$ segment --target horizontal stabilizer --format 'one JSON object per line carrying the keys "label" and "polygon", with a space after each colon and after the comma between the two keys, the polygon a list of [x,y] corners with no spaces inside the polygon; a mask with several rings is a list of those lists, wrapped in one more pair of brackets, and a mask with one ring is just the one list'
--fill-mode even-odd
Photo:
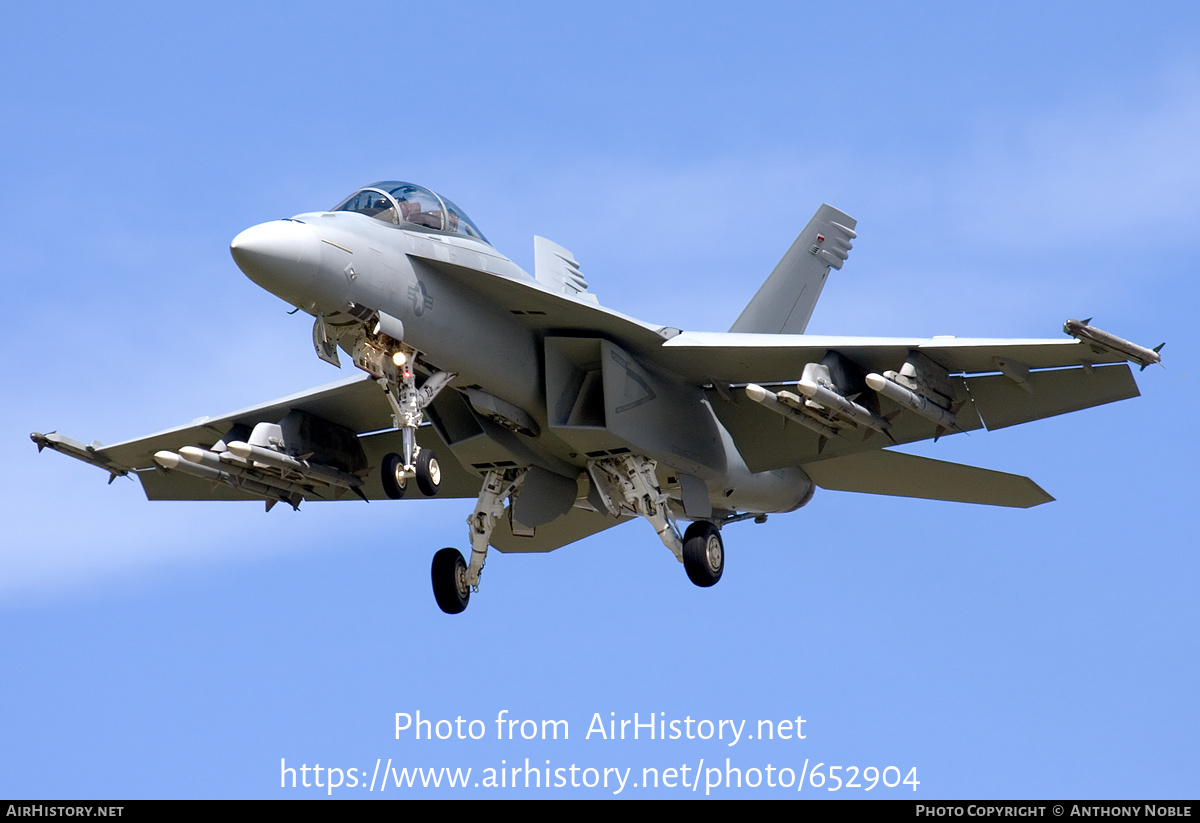
{"label": "horizontal stabilizer", "polygon": [[824,489],[1020,508],[1027,508],[1052,501],[1052,497],[1027,477],[885,450],[858,453],[807,464],[802,467],[815,483]]}
{"label": "horizontal stabilizer", "polygon": [[825,283],[830,267],[840,269],[847,258],[854,238],[856,221],[836,208],[825,204],[820,207],[732,326],[730,332],[803,334]]}

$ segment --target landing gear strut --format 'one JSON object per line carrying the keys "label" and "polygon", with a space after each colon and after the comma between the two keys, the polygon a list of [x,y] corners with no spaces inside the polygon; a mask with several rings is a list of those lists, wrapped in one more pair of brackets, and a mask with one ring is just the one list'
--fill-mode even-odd
{"label": "landing gear strut", "polygon": [[[613,516],[639,516],[651,523],[663,543],[684,566],[689,578],[698,586],[709,587],[721,580],[724,564],[723,542],[717,525],[704,519],[693,522],[681,537],[668,501],[657,480],[654,461],[644,456],[623,455],[588,461],[587,468],[595,494],[594,502]],[[505,504],[523,486],[529,468],[493,468],[487,472],[473,514],[467,519],[471,549],[470,562],[466,562],[458,550],[446,547],[435,554],[431,568],[432,584],[437,605],[447,614],[458,614],[466,608],[472,591],[477,591],[492,534],[504,511]],[[397,473],[399,457],[391,454],[385,462],[385,487],[391,482],[386,474],[389,465]]]}
{"label": "landing gear strut", "polygon": [[430,375],[418,389],[414,370],[419,352],[383,332],[377,323],[373,331],[363,328],[355,342],[353,353],[355,365],[372,375],[383,390],[391,407],[393,424],[402,434],[402,452],[388,454],[381,464],[381,477],[385,493],[394,500],[404,496],[408,480],[415,477],[419,490],[426,496],[436,496],[441,482],[441,471],[434,452],[420,447],[416,442],[416,433],[424,420],[424,409],[430,405],[439,392],[451,382],[456,374],[439,370]]}
{"label": "landing gear strut", "polygon": [[[431,571],[434,594],[439,607],[448,614],[458,614],[466,608],[472,591],[477,590],[492,533],[504,511],[504,503],[520,488],[529,469],[517,469],[491,469],[486,475],[473,513],[467,520],[471,545],[470,564],[466,563],[458,549],[446,548],[435,553]],[[421,477],[418,473],[418,485]]]}
{"label": "landing gear strut", "polygon": [[719,581],[723,573],[724,559],[723,542],[717,526],[708,521],[693,521],[682,537],[669,507],[667,496],[658,485],[654,461],[644,456],[626,455],[588,461],[588,471],[599,500],[611,515],[638,515],[650,522],[664,544],[684,566],[690,580],[699,587],[711,587]]}
{"label": "landing gear strut", "polygon": [[677,525],[669,507],[667,495],[660,489],[655,473],[656,462],[644,456],[624,455],[624,456],[590,460],[587,465],[589,475],[600,501],[611,515],[638,515],[650,522],[663,543],[679,561],[683,563],[682,540]]}

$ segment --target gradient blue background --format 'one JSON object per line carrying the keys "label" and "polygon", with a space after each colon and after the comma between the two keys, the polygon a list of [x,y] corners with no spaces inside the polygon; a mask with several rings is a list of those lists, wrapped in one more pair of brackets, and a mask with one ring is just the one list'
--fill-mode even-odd
{"label": "gradient blue background", "polygon": [[[372,770],[377,758],[418,766],[538,765],[643,767],[828,765],[917,767],[920,787],[825,796],[922,798],[1197,797],[1198,724],[1195,321],[1200,208],[1200,12],[1190,3],[989,4],[450,3],[103,5],[51,3],[7,8],[0,49],[4,356],[0,582],[0,797],[325,797],[324,790],[280,790],[280,762]],[[727,573],[715,590],[696,590],[645,523],[633,523],[546,556],[491,555],[480,592],[462,617],[441,615],[428,589],[431,552],[464,544],[469,501],[319,504],[264,514],[260,504],[147,503],[138,486],[52,454],[36,455],[30,430],[111,443],[344,377],[312,355],[309,323],[239,274],[227,242],[248,225],[329,206],[374,179],[409,179],[447,194],[469,213],[498,248],[529,269],[535,232],[571,248],[603,303],[649,321],[701,330],[725,330],[822,200],[857,217],[860,236],[847,267],[833,274],[809,331],[834,334],[1058,337],[1063,319],[1079,316],[1147,346],[1166,340],[1165,368],[1139,374],[1142,398],[998,432],[951,437],[910,451],[1031,476],[1059,500],[1027,512],[820,491],[804,511],[726,530]],[[584,741],[592,713],[743,720],[805,718],[805,741]],[[394,740],[394,712],[491,721],[502,708],[515,718],[569,720],[568,742],[480,742]],[[608,790],[470,791],[469,796],[609,796]],[[373,793],[345,788],[335,797],[431,796],[435,791]],[[625,797],[691,795],[628,789]],[[764,797],[765,787],[713,795]]]}

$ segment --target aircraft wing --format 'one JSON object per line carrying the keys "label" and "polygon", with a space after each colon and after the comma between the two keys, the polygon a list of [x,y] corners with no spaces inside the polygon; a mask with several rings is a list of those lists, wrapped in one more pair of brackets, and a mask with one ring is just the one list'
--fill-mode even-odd
{"label": "aircraft wing", "polygon": [[[367,500],[387,499],[377,469],[387,453],[402,451],[401,433],[393,428],[388,405],[380,389],[369,377],[355,377],[219,416],[200,418],[189,424],[107,446],[96,443],[87,445],[56,434],[33,436],[40,447],[53,449],[104,469],[114,477],[127,474],[137,475],[149,500],[260,500],[264,498],[222,482],[214,482],[176,470],[165,470],[155,461],[154,454],[164,451],[176,453],[189,446],[210,449],[238,426],[252,427],[260,421],[276,421],[297,410],[357,432],[370,469],[363,475],[360,489]],[[494,544],[500,551],[525,553],[550,551],[633,519],[629,517],[614,517],[574,506],[566,514],[527,532],[514,533],[508,516],[502,517],[493,535]],[[480,475],[463,468],[431,425],[419,428],[417,438],[420,447],[437,450],[442,471],[438,497],[476,499],[481,485]],[[305,496],[304,500],[358,499],[344,491],[329,496],[328,489],[316,488],[316,494]]]}
{"label": "aircraft wing", "polygon": [[840,352],[865,369],[879,371],[899,368],[911,350],[918,350],[953,373],[982,373],[999,371],[996,358],[1016,361],[1031,369],[1038,369],[1125,362],[1126,358],[1114,352],[1100,352],[1076,339],[1016,339],[935,337],[931,338],[902,338],[683,332],[663,344],[663,361],[674,371],[687,375],[718,377],[729,382],[795,382],[804,363],[820,361],[828,351]]}
{"label": "aircraft wing", "polygon": [[[548,290],[545,286],[496,275],[488,276],[444,261],[421,260],[521,318],[527,326],[547,333],[610,339],[656,368],[693,384],[711,386],[710,403],[752,471],[763,471],[938,437],[942,434],[982,428],[996,429],[1139,395],[1124,353],[1074,339],[912,338],[854,337],[790,334],[681,332],[677,329],[646,324],[602,306]],[[835,351],[866,373],[900,369],[911,352],[919,352],[946,370],[954,382],[958,428],[947,430],[880,397],[878,413],[890,419],[890,436],[855,433],[827,439],[768,410],[747,398],[743,389],[749,382],[767,386],[794,386],[807,363],[818,363]]]}
{"label": "aircraft wing", "polygon": [[[199,418],[191,423],[139,438],[106,446],[94,443],[88,446],[57,434],[34,435],[35,442],[109,471],[113,475],[134,474],[140,479],[147,497],[153,500],[260,500],[264,497],[176,470],[165,470],[155,462],[154,454],[163,451],[177,452],[188,446],[209,449],[238,426],[252,427],[262,421],[277,422],[293,411],[303,412],[357,433],[369,467],[377,468],[387,453],[401,451],[401,434],[393,429],[388,404],[379,387],[366,376],[355,377],[219,416]],[[479,493],[480,477],[462,467],[445,447],[432,427],[426,426],[418,431],[417,440],[420,447],[438,450],[443,477],[439,492],[440,497],[475,498]],[[369,471],[362,475],[360,490],[367,499],[386,499],[378,471]],[[318,488],[314,494],[305,496],[305,500],[346,499],[345,491]]]}
{"label": "aircraft wing", "polygon": [[899,370],[911,353],[916,351],[947,371],[953,390],[959,431],[1001,428],[1139,395],[1125,356],[1074,340],[938,338],[870,338],[794,335],[683,333],[663,343],[658,357],[664,368],[713,387],[709,400],[752,471],[765,471],[927,439],[955,432],[862,387],[858,402],[869,402],[890,425],[887,435],[860,428],[843,429],[837,437],[824,437],[750,400],[742,388],[749,383],[794,388],[806,363],[819,363],[835,352],[866,373]]}

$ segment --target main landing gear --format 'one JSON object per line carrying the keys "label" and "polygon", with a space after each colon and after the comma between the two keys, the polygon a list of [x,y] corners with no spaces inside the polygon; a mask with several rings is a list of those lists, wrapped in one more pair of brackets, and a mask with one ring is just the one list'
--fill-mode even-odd
{"label": "main landing gear", "polygon": [[658,485],[655,462],[646,456],[625,455],[617,458],[606,458],[588,461],[588,473],[600,501],[612,515],[638,515],[652,524],[664,544],[684,566],[689,579],[698,587],[712,587],[722,577],[724,562],[723,542],[718,528],[714,523],[704,520],[693,521],[681,538],[666,495]]}
{"label": "main landing gear", "polygon": [[[658,485],[653,461],[645,457],[627,455],[588,461],[589,477],[597,494],[593,500],[614,516],[639,516],[651,523],[664,544],[684,566],[689,579],[699,587],[712,587],[722,578],[724,565],[723,542],[717,525],[704,519],[693,522],[681,537],[669,506],[668,498]],[[522,486],[529,470],[525,468],[491,469],[486,475],[473,513],[468,519],[471,553],[469,562],[454,548],[443,548],[434,555],[431,569],[431,580],[437,605],[448,614],[461,613],[468,605],[471,593],[477,590],[492,534],[504,512],[505,504]],[[395,454],[383,463],[385,487],[390,483],[402,485],[399,474],[403,471]]]}
{"label": "main landing gear", "polygon": [[724,558],[723,543],[719,530],[709,521],[696,521],[689,526],[685,533],[683,543],[683,561],[687,575],[694,584],[701,587],[711,587],[719,581],[723,573]]}
{"label": "main landing gear", "polygon": [[436,602],[443,612],[450,614],[462,613],[468,605],[472,587],[468,582],[468,567],[460,551],[455,548],[443,548],[434,555],[431,572],[433,590]]}
{"label": "main landing gear", "polygon": [[477,590],[481,573],[485,563],[491,536],[504,511],[504,504],[524,482],[528,468],[512,469],[491,469],[486,475],[473,513],[467,520],[471,544],[471,557],[469,565],[457,549],[445,548],[436,553],[432,561],[431,576],[435,599],[442,610],[449,614],[461,613],[468,604],[471,592]]}

